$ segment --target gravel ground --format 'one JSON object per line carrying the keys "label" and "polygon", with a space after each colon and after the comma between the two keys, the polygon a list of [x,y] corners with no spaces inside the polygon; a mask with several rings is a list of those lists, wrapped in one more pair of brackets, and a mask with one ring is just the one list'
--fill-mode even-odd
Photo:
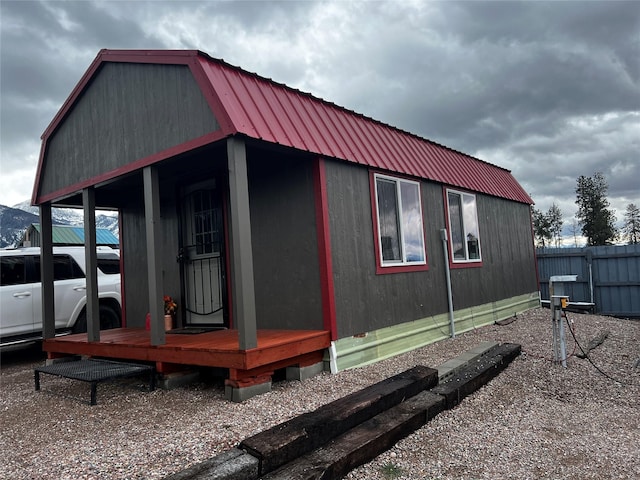
{"label": "gravel ground", "polygon": [[[98,406],[88,406],[89,385],[50,376],[42,376],[43,391],[34,392],[32,367],[43,364],[42,356],[31,351],[3,353],[0,390],[0,479],[158,479],[236,446],[241,440],[292,417],[419,364],[434,367],[486,340],[520,343],[524,353],[496,378],[452,410],[445,412],[371,462],[352,471],[347,479],[640,479],[640,367],[635,365],[640,358],[640,322],[592,315],[570,314],[579,341],[583,346],[604,330],[611,332],[605,342],[590,353],[590,358],[602,371],[619,381],[603,376],[587,359],[569,358],[567,370],[551,362],[551,323],[549,310],[535,309],[519,316],[510,325],[484,327],[376,364],[331,375],[326,373],[301,382],[275,381],[271,392],[238,404],[225,401],[222,381],[214,379],[171,391],[144,392],[144,379],[98,386]],[[568,332],[567,351],[574,350],[574,341]]]}

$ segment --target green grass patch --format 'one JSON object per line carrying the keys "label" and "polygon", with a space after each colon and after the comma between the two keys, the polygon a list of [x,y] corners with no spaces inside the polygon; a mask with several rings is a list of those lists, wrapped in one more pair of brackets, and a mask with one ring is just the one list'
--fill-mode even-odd
{"label": "green grass patch", "polygon": [[389,462],[380,467],[381,472],[386,479],[392,480],[397,478],[402,475],[402,471],[399,466],[392,462]]}

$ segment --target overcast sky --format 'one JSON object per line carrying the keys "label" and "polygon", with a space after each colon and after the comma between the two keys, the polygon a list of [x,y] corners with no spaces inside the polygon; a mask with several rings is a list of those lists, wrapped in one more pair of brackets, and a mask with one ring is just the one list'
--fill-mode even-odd
{"label": "overcast sky", "polygon": [[230,63],[508,169],[545,212],[555,201],[568,225],[576,212],[575,189],[577,176],[603,172],[609,184],[609,199],[621,223],[627,203],[640,204],[640,2],[587,1],[573,2],[434,2],[412,1],[324,2],[308,1],[268,2],[22,1],[0,0],[1,47],[0,204],[12,206],[31,197],[40,147],[40,137],[100,49],[198,49]]}

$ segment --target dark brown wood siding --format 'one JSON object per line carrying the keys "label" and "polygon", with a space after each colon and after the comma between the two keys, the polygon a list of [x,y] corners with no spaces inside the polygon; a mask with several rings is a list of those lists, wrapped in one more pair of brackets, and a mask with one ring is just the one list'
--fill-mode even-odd
{"label": "dark brown wood siding", "polygon": [[[443,186],[432,182],[421,182],[423,220],[426,233],[426,248],[429,271],[424,271],[376,275],[369,173],[367,169],[340,162],[326,162],[327,181],[338,336],[344,337],[448,312],[444,256],[440,232],[445,225]],[[454,308],[459,309],[537,291],[534,256],[527,205],[478,194],[478,210],[484,267],[452,270]]]}
{"label": "dark brown wood siding", "polygon": [[534,292],[538,290],[534,250],[531,231],[530,210],[528,205],[484,195],[476,196],[482,255],[482,267],[453,269],[451,273],[455,309],[463,308]]}
{"label": "dark brown wood siding", "polygon": [[50,139],[42,166],[40,194],[45,195],[125,166],[136,160],[148,157],[169,148],[218,130],[219,126],[189,69],[185,66],[122,63],[105,63],[101,69]]}
{"label": "dark brown wood siding", "polygon": [[139,205],[133,204],[121,209],[120,223],[121,251],[123,266],[121,273],[123,277],[126,322],[128,327],[141,327],[145,325],[145,314],[149,311],[148,298],[148,286],[147,267],[145,222],[144,207],[141,197]]}
{"label": "dark brown wood siding", "polygon": [[247,152],[256,304],[256,309],[258,328],[307,329],[322,329],[323,325],[318,254],[312,162],[307,158],[295,158],[250,147]]}
{"label": "dark brown wood siding", "polygon": [[327,181],[337,322],[339,338],[402,323],[445,311],[447,307],[442,255],[439,246],[439,233],[437,229],[444,223],[441,188],[433,184],[421,183],[423,213],[426,217],[427,234],[426,242],[430,271],[376,275],[369,174],[367,169],[353,166],[345,163],[327,162]]}
{"label": "dark brown wood siding", "polygon": [[[121,216],[120,231],[122,248],[121,253],[123,260],[123,280],[125,291],[125,304],[127,327],[144,327],[146,314],[149,310],[149,299],[148,267],[143,190],[142,183],[139,188],[130,191],[127,204],[121,207]],[[180,267],[176,259],[179,247],[179,236],[176,190],[173,182],[165,181],[161,187],[161,208],[162,262],[163,293],[170,295],[175,298],[177,302],[182,303],[180,297]],[[181,321],[180,305],[177,320]]]}

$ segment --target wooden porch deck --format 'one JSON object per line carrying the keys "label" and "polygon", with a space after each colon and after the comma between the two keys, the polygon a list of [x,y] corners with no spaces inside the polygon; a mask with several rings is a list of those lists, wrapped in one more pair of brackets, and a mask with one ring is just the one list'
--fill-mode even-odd
{"label": "wooden porch deck", "polygon": [[159,373],[169,373],[186,369],[190,366],[216,367],[229,369],[229,378],[226,384],[236,388],[261,383],[268,381],[275,370],[291,366],[305,367],[322,361],[325,349],[330,346],[330,335],[328,331],[308,330],[257,330],[257,347],[249,350],[239,350],[238,330],[220,330],[194,334],[166,334],[166,344],[157,346],[151,345],[150,332],[140,328],[120,328],[100,331],[100,342],[89,342],[86,334],[77,334],[43,340],[43,349],[51,359],[71,355],[82,355],[115,359],[154,362]]}

